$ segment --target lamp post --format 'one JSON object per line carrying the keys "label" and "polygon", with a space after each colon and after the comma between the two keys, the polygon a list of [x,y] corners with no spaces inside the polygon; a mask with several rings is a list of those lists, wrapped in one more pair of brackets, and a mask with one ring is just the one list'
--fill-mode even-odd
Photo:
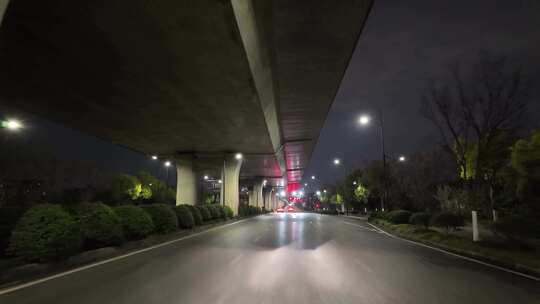
{"label": "lamp post", "polygon": [[[384,127],[384,122],[382,109],[379,109],[378,114],[378,121],[380,141],[381,151],[381,158],[383,166],[383,187],[384,189],[383,194],[381,197],[381,210],[384,211],[385,204],[387,200],[388,186],[387,188],[386,156],[385,148]],[[358,122],[362,125],[367,125],[371,122],[371,117],[367,115],[360,115]]]}

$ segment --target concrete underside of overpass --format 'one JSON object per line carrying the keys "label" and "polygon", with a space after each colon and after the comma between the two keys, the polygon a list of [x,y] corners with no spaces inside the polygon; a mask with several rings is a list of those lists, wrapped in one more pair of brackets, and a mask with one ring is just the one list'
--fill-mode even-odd
{"label": "concrete underside of overpass", "polygon": [[216,167],[208,164],[219,163],[225,152],[241,152],[246,156],[240,173],[242,178],[266,178],[273,184],[283,176],[290,182],[299,181],[306,166],[370,9],[372,0],[323,1],[251,0],[152,1],[134,0],[82,1],[48,1],[10,0],[0,31],[0,103],[14,110],[31,113],[140,152],[170,158],[188,154],[205,160],[206,171]]}

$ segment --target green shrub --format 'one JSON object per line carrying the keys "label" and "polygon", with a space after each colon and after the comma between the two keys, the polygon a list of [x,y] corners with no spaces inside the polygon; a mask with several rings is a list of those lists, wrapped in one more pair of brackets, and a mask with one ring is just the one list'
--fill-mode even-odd
{"label": "green shrub", "polygon": [[132,205],[122,205],[124,206],[119,206],[113,209],[119,218],[123,229],[124,235],[128,240],[134,240],[141,239],[151,234],[154,229],[154,225],[152,219],[142,208]]}
{"label": "green shrub", "polygon": [[432,218],[431,223],[434,226],[438,227],[445,228],[447,233],[452,229],[450,228],[455,229],[464,225],[464,222],[462,217],[456,214],[449,212],[442,212],[437,214]]}
{"label": "green shrub", "polygon": [[222,218],[220,206],[216,204],[212,204],[207,206],[208,210],[209,209],[212,219],[218,219]]}
{"label": "green shrub", "polygon": [[0,255],[1,257],[9,245],[9,241],[12,232],[21,216],[24,214],[25,209],[21,207],[17,206],[10,206],[8,207],[4,207],[0,208]]}
{"label": "green shrub", "polygon": [[148,205],[142,205],[143,210],[149,214],[154,224],[154,232],[160,234],[165,234],[174,231],[178,229],[178,220],[175,213],[172,208],[168,205],[164,204],[152,204]]}
{"label": "green shrub", "polygon": [[239,216],[244,217],[249,215],[249,207],[247,205],[243,204],[240,204],[238,208]]}
{"label": "green shrub", "polygon": [[411,216],[411,212],[404,210],[395,210],[388,213],[387,216],[388,221],[389,221],[394,224],[404,224],[409,223],[409,220]]}
{"label": "green shrub", "polygon": [[42,204],[34,207],[25,212],[17,224],[12,234],[8,251],[9,254],[21,257],[28,261],[44,261],[67,257],[79,251],[81,243],[81,236],[78,224],[72,216],[63,210],[61,206],[49,204]]}
{"label": "green shrub", "polygon": [[117,245],[122,242],[123,236],[122,225],[119,218],[110,207],[102,203],[82,203],[75,210],[75,218],[79,223],[83,240],[84,247],[89,249],[113,245]]}
{"label": "green shrub", "polygon": [[223,208],[223,212],[226,218],[232,218],[234,217],[234,213],[231,207],[227,206],[224,206]]}
{"label": "green shrub", "polygon": [[177,217],[178,219],[178,223],[181,228],[188,229],[192,229],[195,224],[194,222],[194,218],[189,209],[186,205],[179,205],[174,208]]}
{"label": "green shrub", "polygon": [[539,236],[539,233],[538,233],[540,226],[533,218],[515,215],[511,215],[499,219],[498,221],[493,224],[494,229],[496,233],[502,234],[508,238],[513,240],[517,240],[521,238],[534,238]]}
{"label": "green shrub", "polygon": [[369,214],[368,221],[375,219],[378,219],[387,220],[387,214],[389,213],[378,211],[374,211],[376,212],[372,212]]}
{"label": "green shrub", "polygon": [[431,216],[429,213],[421,212],[417,212],[419,213],[414,213],[410,218],[410,223],[418,227],[423,227],[426,231],[429,227]]}
{"label": "green shrub", "polygon": [[202,216],[202,220],[206,222],[212,219],[212,215],[209,210],[208,205],[199,205],[201,206],[196,206],[197,210],[198,208]]}
{"label": "green shrub", "polygon": [[189,209],[193,217],[195,226],[196,225],[201,225],[203,224],[203,220],[202,215],[200,211],[196,206],[190,205],[186,205]]}

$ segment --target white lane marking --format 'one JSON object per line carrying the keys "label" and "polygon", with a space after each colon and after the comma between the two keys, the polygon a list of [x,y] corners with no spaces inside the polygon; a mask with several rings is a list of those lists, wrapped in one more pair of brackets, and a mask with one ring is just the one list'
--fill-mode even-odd
{"label": "white lane marking", "polygon": [[458,258],[473,262],[492,268],[523,277],[537,281],[540,281],[540,278],[506,268],[485,262],[472,258],[464,256],[442,249],[434,247],[421,243],[406,239],[400,237],[389,233],[368,222],[368,224],[383,233],[390,237],[403,241],[427,248],[447,254]]}
{"label": "white lane marking", "polygon": [[379,231],[368,227],[365,227],[365,226],[352,223],[344,221],[342,222],[345,224],[346,224],[360,228],[370,231],[380,233]]}
{"label": "white lane marking", "polygon": [[0,291],[0,295],[2,295],[38,284],[69,275],[78,272],[95,267],[112,262],[132,256],[138,254],[162,247],[175,243],[188,239],[213,231],[221,229],[240,223],[250,220],[250,218],[246,219],[240,220],[239,221],[208,229],[200,232],[195,233],[176,239],[162,243],[156,245],[132,252],[119,256],[108,259],[84,266],[83,266],[67,271],[36,280],[16,286],[1,290]]}
{"label": "white lane marking", "polygon": [[358,265],[362,268],[371,273],[374,271],[365,263],[364,263],[358,259],[355,258],[354,261],[354,263]]}
{"label": "white lane marking", "polygon": [[240,254],[228,263],[230,264],[228,265],[233,265],[237,263],[242,258],[244,254]]}

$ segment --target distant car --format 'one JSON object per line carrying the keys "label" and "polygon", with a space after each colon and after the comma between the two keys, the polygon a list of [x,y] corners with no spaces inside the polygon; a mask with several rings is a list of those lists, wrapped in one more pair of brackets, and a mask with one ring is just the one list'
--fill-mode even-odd
{"label": "distant car", "polygon": [[281,213],[285,212],[284,211],[284,208],[280,207],[276,209],[276,212]]}

